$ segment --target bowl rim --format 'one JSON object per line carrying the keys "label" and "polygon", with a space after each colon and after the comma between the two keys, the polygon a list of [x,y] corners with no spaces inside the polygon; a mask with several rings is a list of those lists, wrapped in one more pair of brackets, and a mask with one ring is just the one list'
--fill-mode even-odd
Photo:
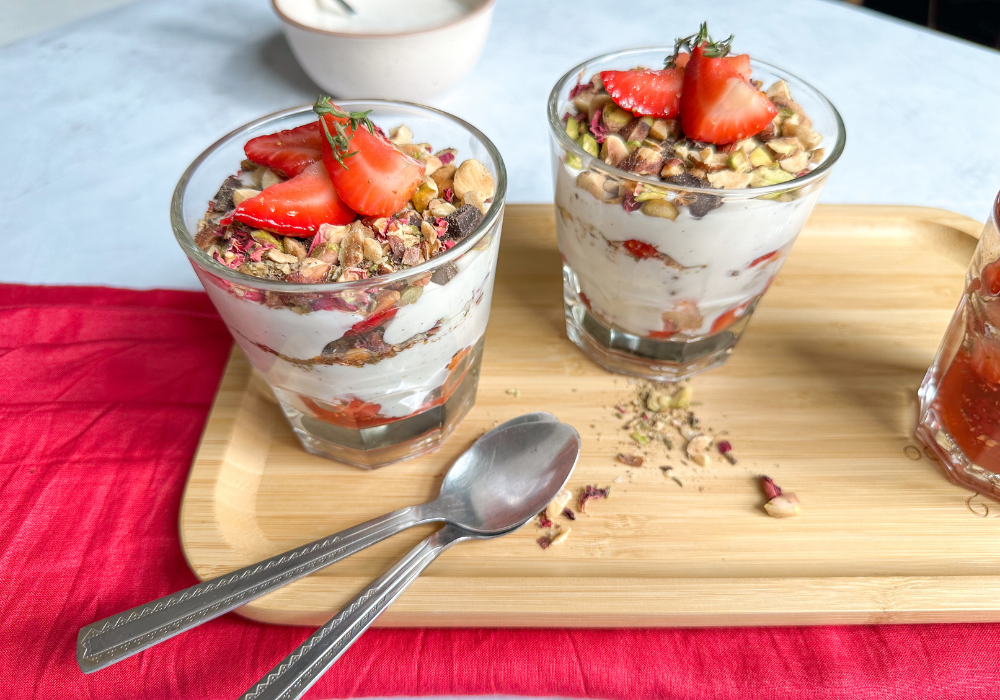
{"label": "bowl rim", "polygon": [[176,240],[191,262],[211,274],[241,286],[277,292],[324,293],[344,290],[369,288],[373,285],[381,286],[428,272],[456,259],[475,247],[502,217],[507,189],[507,174],[503,159],[493,142],[475,127],[458,117],[432,107],[403,101],[368,99],[339,101],[340,106],[357,107],[400,106],[429,112],[452,122],[465,129],[485,147],[496,164],[497,174],[496,190],[490,208],[477,228],[451,249],[418,265],[388,274],[349,282],[327,282],[310,284],[262,279],[224,266],[196,245],[194,235],[184,220],[183,205],[187,186],[194,173],[216,150],[234,138],[269,122],[283,118],[313,112],[313,105],[306,105],[282,110],[246,123],[224,135],[199,154],[185,170],[174,189],[170,204],[170,222]]}
{"label": "bowl rim", "polygon": [[283,12],[278,5],[278,0],[271,0],[272,9],[279,18],[287,25],[303,30],[334,37],[366,39],[373,38],[385,38],[418,36],[454,27],[463,23],[471,21],[480,15],[489,11],[495,6],[497,0],[484,0],[478,7],[450,22],[426,28],[399,32],[371,33],[341,32],[319,28],[304,24],[293,19]]}
{"label": "bowl rim", "polygon": [[629,179],[663,189],[701,194],[708,194],[728,199],[747,199],[801,188],[824,178],[843,153],[846,143],[846,128],[840,113],[825,95],[808,82],[781,68],[765,62],[751,59],[751,65],[759,66],[777,75],[790,78],[800,83],[813,92],[834,117],[838,132],[836,142],[821,164],[805,175],[784,183],[762,187],[727,190],[708,187],[694,187],[671,184],[659,179],[632,173],[607,164],[583,150],[575,141],[569,138],[559,114],[558,95],[568,82],[575,77],[580,80],[589,65],[598,61],[651,52],[663,52],[668,56],[674,51],[673,47],[649,46],[615,51],[590,58],[573,67],[558,79],[550,93],[547,103],[547,113],[550,130],[563,149],[578,156],[586,166],[619,179]]}

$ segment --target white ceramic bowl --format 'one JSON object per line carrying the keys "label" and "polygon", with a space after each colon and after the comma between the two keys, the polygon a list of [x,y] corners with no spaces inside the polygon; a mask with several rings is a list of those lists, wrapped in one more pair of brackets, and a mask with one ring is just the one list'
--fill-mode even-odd
{"label": "white ceramic bowl", "polygon": [[469,12],[455,20],[437,27],[384,34],[339,32],[307,26],[284,13],[278,0],[272,0],[273,9],[282,21],[285,34],[295,56],[309,77],[325,91],[338,98],[377,98],[421,102],[445,92],[470,72],[482,54],[494,12],[495,0],[471,1]]}

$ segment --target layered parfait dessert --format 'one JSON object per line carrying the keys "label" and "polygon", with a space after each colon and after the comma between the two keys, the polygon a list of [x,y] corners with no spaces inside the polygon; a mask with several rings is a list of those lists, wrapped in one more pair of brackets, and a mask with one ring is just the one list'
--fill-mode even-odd
{"label": "layered parfait dessert", "polygon": [[[368,111],[349,111],[322,97],[305,123],[245,140],[243,161],[234,161],[195,225],[195,269],[238,344],[274,392],[306,449],[370,468],[439,446],[473,403],[491,297],[502,208],[495,179],[498,160],[488,165],[443,143],[419,142],[406,123],[377,126]],[[429,110],[417,120],[447,119]],[[440,124],[427,129],[440,134]]]}
{"label": "layered parfait dessert", "polygon": [[921,415],[917,430],[918,437],[939,457],[947,474],[954,482],[1000,501],[1000,258],[1000,233],[996,224],[1000,217],[1000,197],[990,219],[981,237],[966,282],[966,288],[938,354],[920,389]]}
{"label": "layered parfait dessert", "polygon": [[[553,134],[558,238],[564,266],[569,337],[607,368],[656,379],[680,379],[724,361],[746,324],[755,305],[774,278],[817,199],[827,171],[843,147],[842,127],[833,107],[804,83],[732,52],[732,38],[714,43],[703,24],[699,33],[679,40],[673,49],[631,51],[598,58],[568,73],[552,93],[549,108]],[[824,129],[814,124],[815,113],[799,102],[801,92],[821,114]],[[834,152],[827,156],[824,130],[834,133]]]}

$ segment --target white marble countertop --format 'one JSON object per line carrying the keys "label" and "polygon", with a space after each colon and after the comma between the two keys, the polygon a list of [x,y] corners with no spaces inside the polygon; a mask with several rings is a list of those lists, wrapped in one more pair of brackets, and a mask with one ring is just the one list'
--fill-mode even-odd
{"label": "white marble countertop", "polygon": [[[253,118],[314,99],[318,90],[296,65],[267,0],[142,0],[0,48],[0,120],[7,128],[0,149],[5,176],[0,193],[0,229],[8,246],[0,262],[1,281],[52,284],[99,284],[129,287],[199,288],[169,229],[168,200],[179,175],[196,155],[219,136]],[[625,17],[606,13],[610,6],[600,0],[500,0],[484,58],[468,78],[435,105],[475,123],[496,142],[509,167],[509,202],[551,202],[552,189],[544,108],[549,88],[562,73],[590,56],[625,47],[669,44],[707,18],[715,36],[736,33],[736,49],[790,70],[823,91],[842,113],[848,130],[848,147],[822,195],[825,202],[911,204],[940,207],[983,220],[1000,186],[999,53],[840,3],[815,0],[717,0],[706,4],[675,0],[636,0]]]}

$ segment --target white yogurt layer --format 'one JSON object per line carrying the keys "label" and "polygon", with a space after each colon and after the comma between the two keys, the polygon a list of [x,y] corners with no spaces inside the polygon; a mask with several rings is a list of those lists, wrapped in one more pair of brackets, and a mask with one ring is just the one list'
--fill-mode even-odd
{"label": "white yogurt layer", "polygon": [[346,0],[357,14],[347,15],[336,0],[277,0],[278,9],[289,18],[303,25],[329,31],[362,34],[383,34],[430,29],[454,22],[483,4],[482,0]]}
{"label": "white yogurt layer", "polygon": [[[643,337],[664,329],[663,314],[686,302],[696,304],[703,318],[701,328],[685,332],[689,336],[705,335],[720,316],[763,292],[811,211],[819,194],[818,187],[791,202],[752,199],[727,201],[701,219],[695,219],[683,205],[676,221],[625,211],[620,204],[603,203],[575,184],[579,171],[560,162],[556,179],[557,229],[560,250],[565,262],[573,269],[594,313],[618,329]],[[636,240],[649,244],[687,269],[679,270],[658,258],[639,259],[608,243]],[[748,269],[753,261],[776,250],[782,253],[773,259]]]}
{"label": "white yogurt layer", "polygon": [[300,315],[287,308],[273,308],[237,297],[207,280],[204,285],[224,320],[248,358],[272,386],[329,403],[349,402],[354,398],[381,405],[380,414],[385,417],[403,417],[421,408],[434,390],[443,385],[449,374],[448,365],[455,353],[475,345],[485,332],[489,314],[497,245],[493,243],[487,250],[471,250],[455,263],[460,272],[445,285],[429,283],[415,303],[401,307],[386,329],[383,340],[388,344],[401,344],[443,321],[442,326],[432,337],[377,363],[362,366],[322,365],[304,366],[285,361],[260,348],[257,343],[290,358],[306,360],[320,356],[328,343],[339,339],[364,316],[344,311],[324,310]]}

